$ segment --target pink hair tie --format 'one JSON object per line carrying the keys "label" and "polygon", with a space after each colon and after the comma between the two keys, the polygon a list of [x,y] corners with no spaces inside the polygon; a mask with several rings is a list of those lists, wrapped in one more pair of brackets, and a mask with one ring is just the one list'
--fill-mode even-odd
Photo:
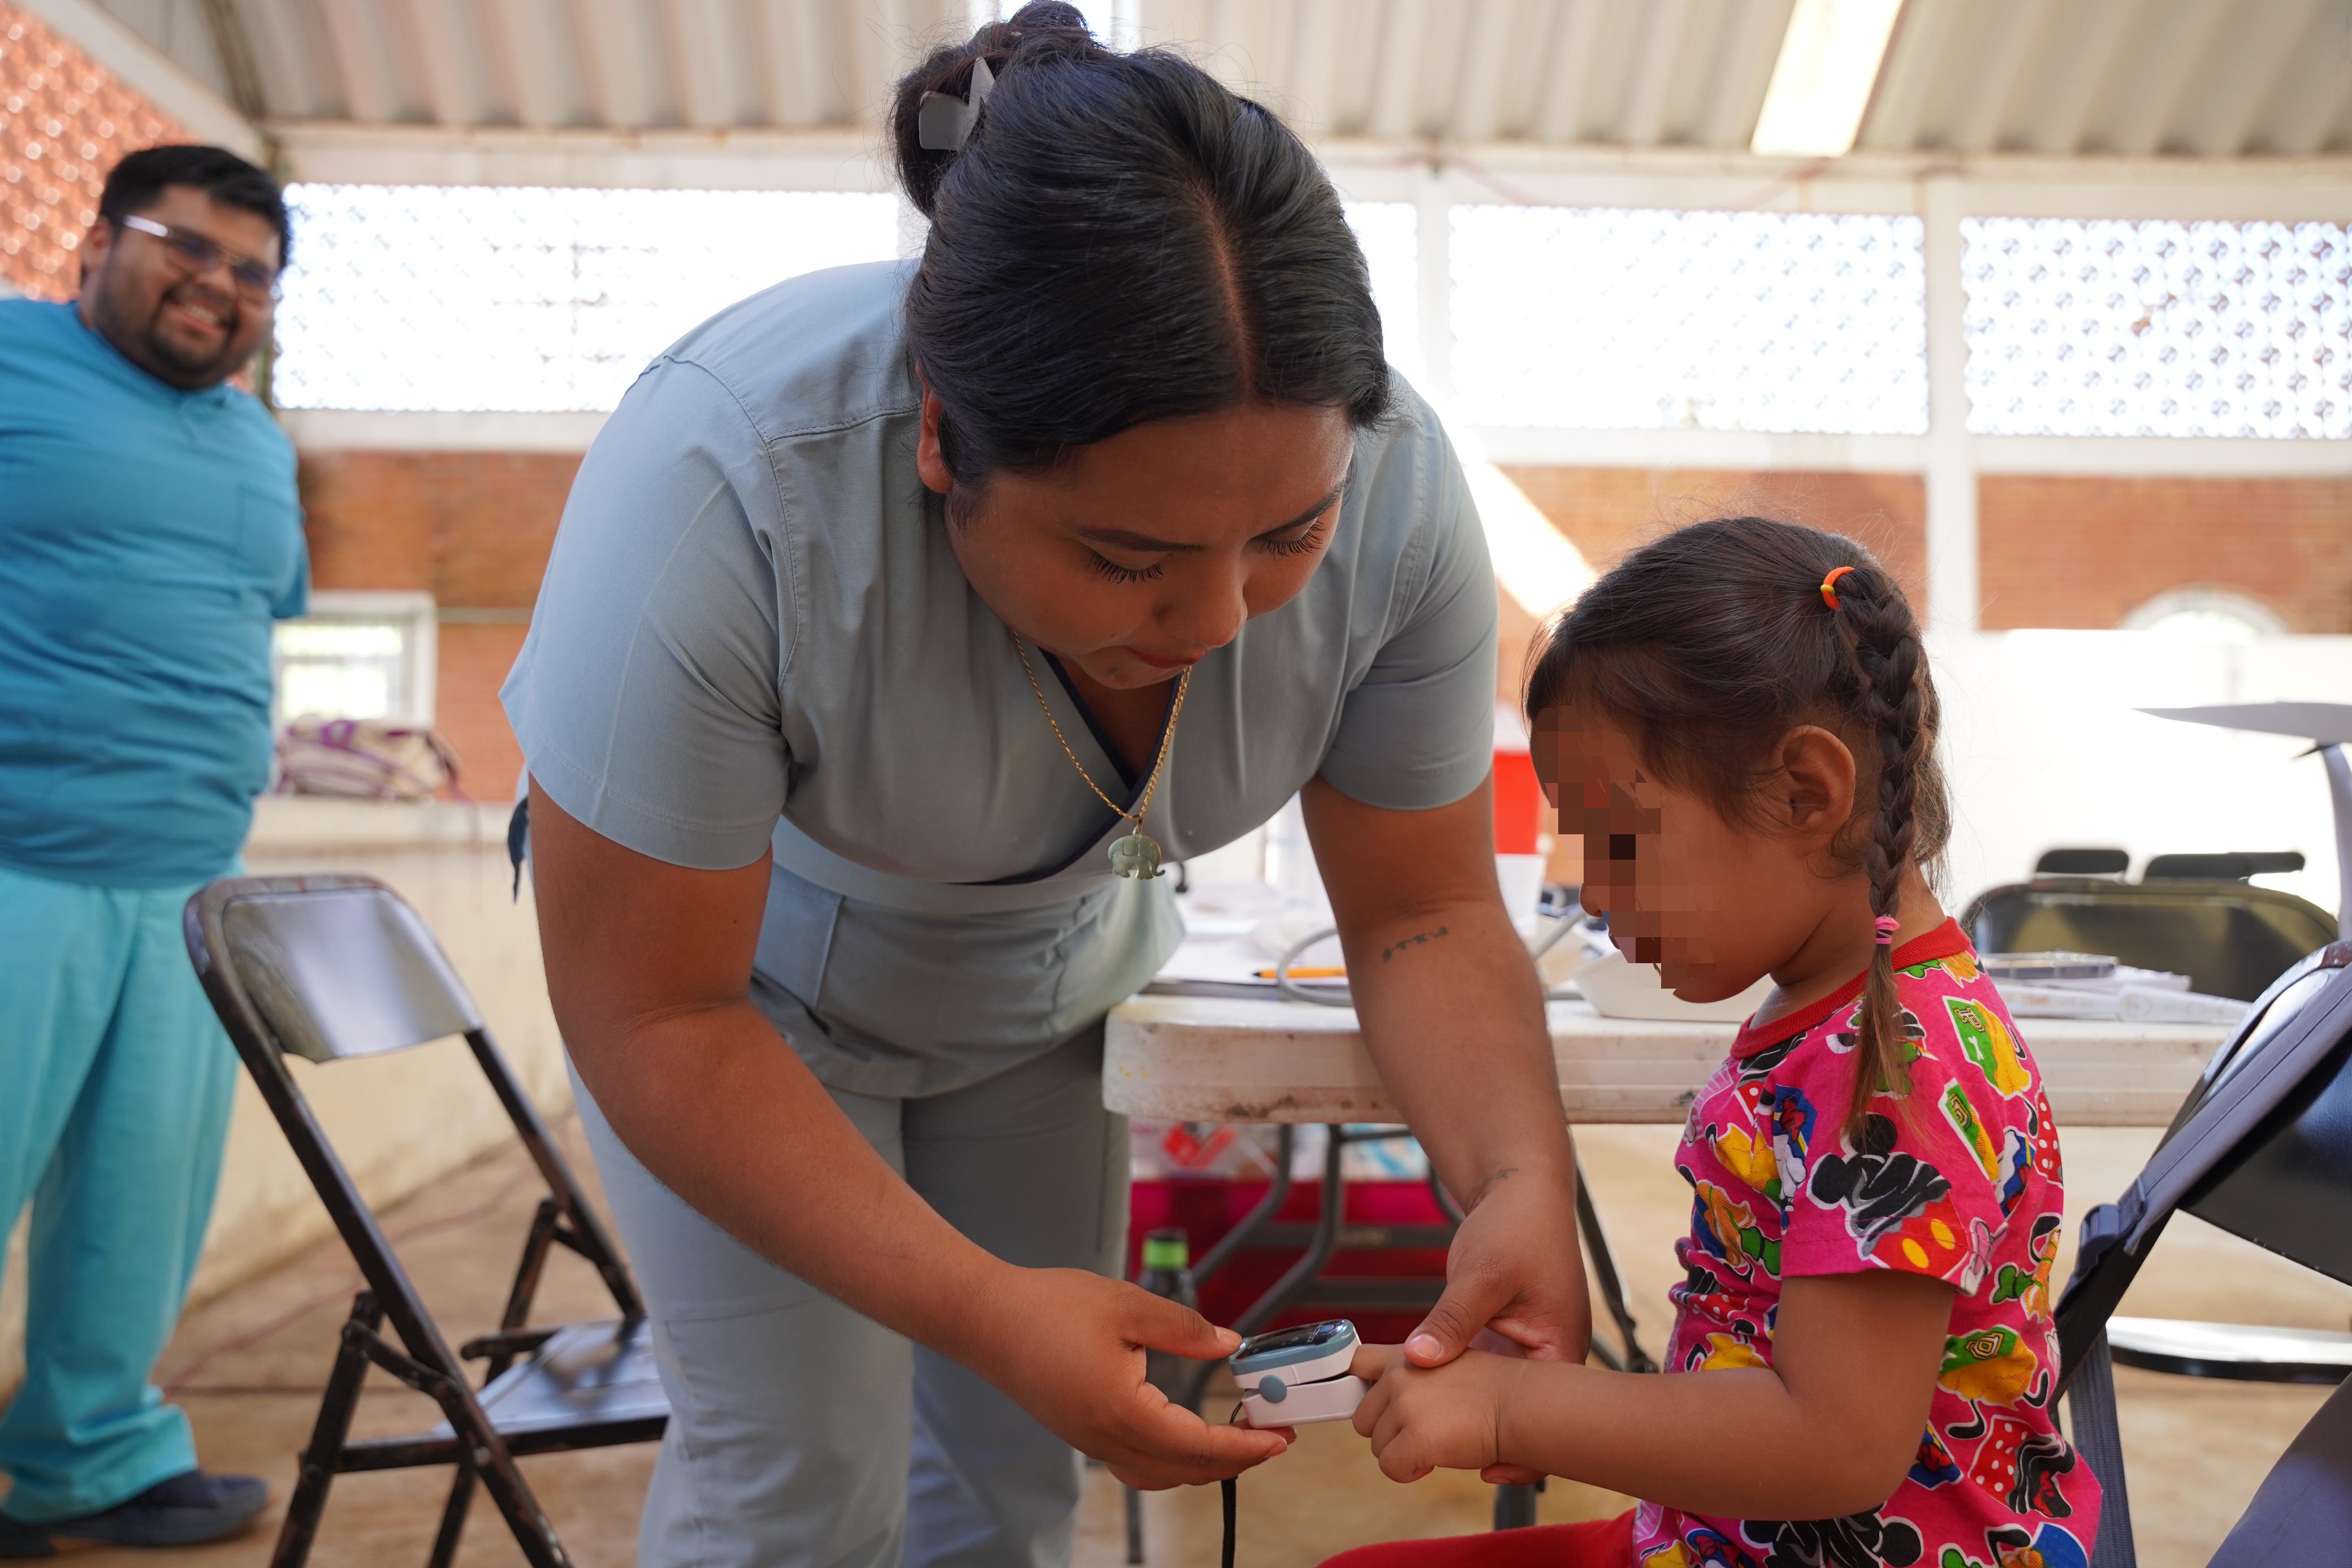
{"label": "pink hair tie", "polygon": [[1877,917],[1874,923],[1875,933],[1875,944],[1879,946],[1892,946],[1899,925],[1898,918],[1890,915]]}

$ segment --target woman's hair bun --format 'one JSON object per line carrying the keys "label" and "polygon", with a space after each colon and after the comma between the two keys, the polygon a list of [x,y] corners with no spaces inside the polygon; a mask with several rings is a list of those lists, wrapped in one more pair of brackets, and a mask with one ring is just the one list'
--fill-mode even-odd
{"label": "woman's hair bun", "polygon": [[969,93],[972,61],[985,58],[997,75],[1015,57],[1032,55],[1098,56],[1110,54],[1095,39],[1083,12],[1065,0],[1030,0],[1009,18],[982,26],[966,41],[938,47],[895,85],[889,121],[893,150],[901,184],[912,204],[931,218],[940,181],[958,152],[926,148],[920,144],[919,123],[921,99],[938,90],[962,97]]}
{"label": "woman's hair bun", "polygon": [[[1367,269],[1336,192],[1308,149],[1271,111],[1234,93],[1196,63],[1172,49],[1118,52],[1101,47],[1072,5],[1034,2],[961,44],[936,51],[898,85],[891,128],[905,192],[929,221],[921,259],[907,280],[903,319],[909,360],[938,405],[938,446],[955,487],[978,486],[992,472],[1038,472],[1066,453],[1151,420],[1192,416],[1258,402],[1342,409],[1356,429],[1375,424],[1389,409],[1390,382]],[[961,141],[955,149],[922,147],[922,98],[936,91],[969,105],[975,61],[985,60],[994,80],[977,116],[932,113],[934,141]],[[942,121],[963,123],[961,137],[940,134]]]}

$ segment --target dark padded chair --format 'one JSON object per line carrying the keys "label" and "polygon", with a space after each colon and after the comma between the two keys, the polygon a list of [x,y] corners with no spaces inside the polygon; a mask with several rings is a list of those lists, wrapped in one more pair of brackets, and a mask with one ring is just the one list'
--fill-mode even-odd
{"label": "dark padded chair", "polygon": [[2122,876],[2129,871],[2130,860],[2128,852],[2119,848],[2056,848],[2043,852],[2037,860],[2034,869],[2036,876]]}
{"label": "dark padded chair", "polygon": [[[518,1457],[657,1439],[669,1409],[654,1368],[640,1299],[622,1260],[488,1031],[475,1003],[419,916],[389,888],[363,876],[223,879],[191,898],[183,920],[189,953],[214,1008],[366,1281],[349,1316],[272,1560],[273,1568],[300,1568],[315,1538],[333,1477],[342,1472],[448,1465],[456,1473],[428,1563],[448,1568],[477,1484],[488,1490],[532,1568],[568,1568],[570,1558],[516,1464]],[[288,1052],[320,1065],[385,1053],[462,1035],[547,1185],[497,1329],[451,1351],[284,1061]],[[530,1311],[550,1249],[561,1243],[596,1268],[620,1312],[616,1318],[557,1327],[529,1326]],[[352,1440],[348,1431],[371,1364],[437,1403],[445,1420],[417,1435]],[[479,1388],[467,1377],[466,1361],[486,1363]]]}
{"label": "dark padded chair", "polygon": [[1960,917],[1979,953],[2069,951],[2105,955],[2136,967],[2187,974],[2198,992],[2251,1001],[2287,967],[2338,937],[2336,919],[2305,899],[2231,878],[2178,879],[2134,883],[2084,876],[2039,876],[2028,882],[1994,887],[1978,896]]}
{"label": "dark padded chair", "polygon": [[2152,856],[2143,873],[2143,881],[2191,880],[2246,880],[2255,875],[2291,873],[2304,870],[2307,861],[2300,852],[2235,852],[2217,853],[2169,853]]}
{"label": "dark padded chair", "polygon": [[[2185,1211],[2328,1277],[2352,1284],[2352,940],[2313,952],[2269,987],[2210,1063],[2142,1173],[2117,1202],[2097,1207],[2084,1221],[2076,1269],[2055,1310],[2075,1444],[2107,1494],[2094,1568],[2129,1568],[2135,1561],[2110,1367],[2129,1331],[2147,1323],[2176,1364],[2143,1364],[2215,1375],[2340,1383],[2352,1369],[2352,1336],[2116,1318],[2112,1314],[2175,1212]],[[2344,1562],[2345,1538],[2335,1526],[2352,1516],[2352,1388],[2349,1384],[2330,1401],[2282,1460],[2215,1563]],[[2281,1363],[2263,1363],[2231,1342],[2246,1334],[2266,1336]]]}

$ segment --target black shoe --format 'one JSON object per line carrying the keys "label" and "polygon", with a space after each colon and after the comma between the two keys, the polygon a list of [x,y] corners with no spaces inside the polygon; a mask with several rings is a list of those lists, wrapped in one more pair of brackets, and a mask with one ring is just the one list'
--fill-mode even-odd
{"label": "black shoe", "polygon": [[80,1517],[38,1524],[25,1523],[0,1511],[0,1559],[43,1558],[82,1546],[109,1545],[140,1548],[184,1546],[216,1541],[241,1531],[268,1506],[268,1485],[259,1478],[191,1470],[155,1485],[110,1509]]}

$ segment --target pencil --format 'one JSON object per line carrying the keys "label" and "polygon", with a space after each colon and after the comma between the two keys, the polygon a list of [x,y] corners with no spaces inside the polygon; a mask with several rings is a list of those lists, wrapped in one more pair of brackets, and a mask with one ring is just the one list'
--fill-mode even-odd
{"label": "pencil", "polygon": [[[1347,972],[1344,967],[1294,967],[1286,971],[1292,979],[1326,978],[1344,978]],[[1276,972],[1273,967],[1254,971],[1255,977],[1263,979],[1276,979]]]}

